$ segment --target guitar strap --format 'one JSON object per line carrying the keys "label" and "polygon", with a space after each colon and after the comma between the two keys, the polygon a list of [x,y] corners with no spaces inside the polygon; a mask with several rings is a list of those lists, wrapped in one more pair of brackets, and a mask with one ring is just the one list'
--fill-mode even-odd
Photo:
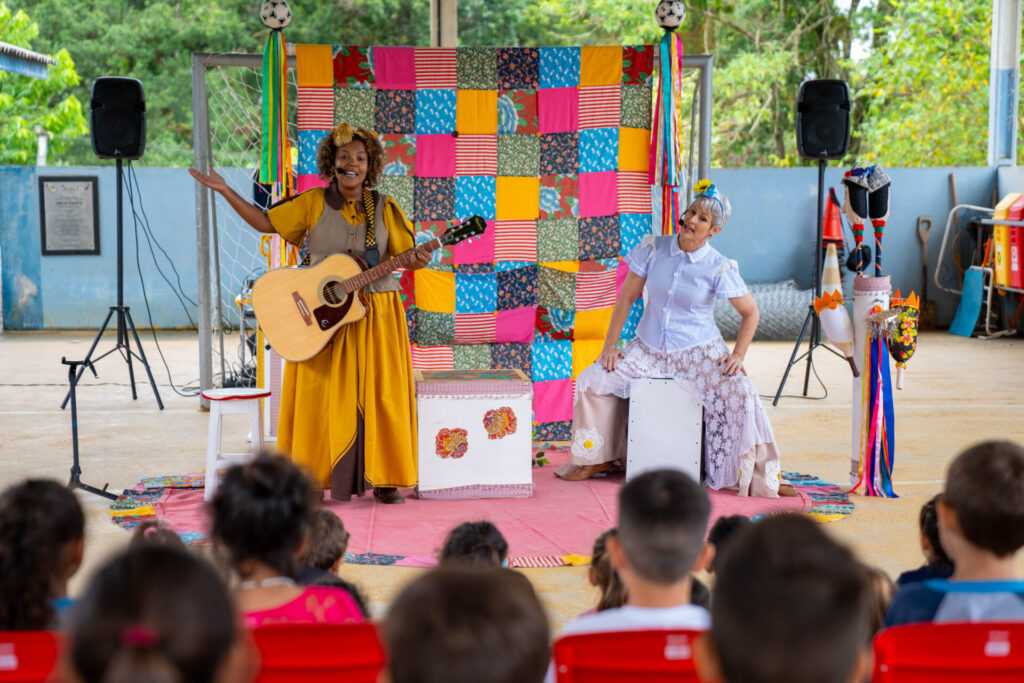
{"label": "guitar strap", "polygon": [[374,223],[376,198],[374,192],[368,189],[364,188],[362,194],[364,208],[364,212],[367,221],[364,246],[365,246],[365,260],[370,268],[374,267],[378,265],[380,256],[379,249],[375,234],[375,225]]}

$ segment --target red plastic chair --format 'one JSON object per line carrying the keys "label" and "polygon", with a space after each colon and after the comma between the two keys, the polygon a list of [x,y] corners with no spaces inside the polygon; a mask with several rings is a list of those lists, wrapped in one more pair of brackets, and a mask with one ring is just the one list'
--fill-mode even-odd
{"label": "red plastic chair", "polygon": [[1024,623],[969,623],[939,624],[926,623],[900,626],[883,630],[874,640],[875,665],[872,679],[873,683],[938,683],[970,681],[980,683],[1004,683],[1024,681]]}
{"label": "red plastic chair", "polygon": [[260,667],[256,679],[257,683],[308,683],[312,681],[329,680],[336,683],[374,683],[387,660],[374,623],[354,624],[287,624],[258,627],[252,631],[255,643],[260,653]]}
{"label": "red plastic chair", "polygon": [[693,658],[693,641],[702,631],[674,629],[596,633],[564,636],[554,643],[553,654],[557,683],[643,683],[669,680],[679,682],[698,681]]}
{"label": "red plastic chair", "polygon": [[0,683],[40,683],[56,680],[55,671],[60,654],[62,643],[60,636],[50,631],[0,631]]}

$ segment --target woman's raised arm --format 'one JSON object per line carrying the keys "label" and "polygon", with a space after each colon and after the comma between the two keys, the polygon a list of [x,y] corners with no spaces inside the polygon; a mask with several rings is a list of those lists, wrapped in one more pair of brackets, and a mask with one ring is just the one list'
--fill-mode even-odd
{"label": "woman's raised arm", "polygon": [[266,214],[257,207],[243,199],[240,195],[227,185],[226,181],[216,171],[211,168],[209,174],[205,174],[194,168],[189,168],[189,172],[196,181],[222,195],[239,216],[260,233],[275,233],[274,228]]}

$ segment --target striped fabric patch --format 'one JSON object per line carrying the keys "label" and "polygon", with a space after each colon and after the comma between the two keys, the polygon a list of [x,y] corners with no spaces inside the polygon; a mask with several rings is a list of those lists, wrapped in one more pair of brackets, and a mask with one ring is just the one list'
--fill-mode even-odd
{"label": "striped fabric patch", "polygon": [[652,209],[651,198],[651,187],[648,174],[643,172],[627,171],[619,171],[617,180],[618,206],[619,213],[651,213]]}
{"label": "striped fabric patch", "polygon": [[457,88],[457,60],[455,48],[415,48],[414,59],[415,79],[417,88]]}
{"label": "striped fabric patch", "polygon": [[496,324],[497,318],[494,313],[455,313],[455,344],[470,344],[494,342],[496,337]]}
{"label": "striped fabric patch", "polygon": [[433,346],[429,347],[425,346],[412,345],[412,363],[414,369],[427,370],[439,370],[454,369],[454,349],[450,346]]}
{"label": "striped fabric patch", "polygon": [[564,566],[567,564],[562,557],[552,555],[550,556],[513,556],[508,558],[508,563],[510,568],[550,568]]}
{"label": "striped fabric patch", "polygon": [[578,272],[576,280],[575,306],[577,310],[594,310],[613,306],[616,298],[616,268],[598,272]]}
{"label": "striped fabric patch", "polygon": [[334,87],[298,86],[298,99],[297,122],[299,130],[331,130],[334,126]]}
{"label": "striped fabric patch", "polygon": [[620,123],[621,109],[621,99],[620,86],[616,85],[581,87],[579,91],[579,114],[579,128],[584,129],[589,128],[618,127]]}
{"label": "striped fabric patch", "polygon": [[456,176],[497,176],[497,138],[493,135],[460,135],[455,139],[456,161]]}
{"label": "striped fabric patch", "polygon": [[502,261],[517,261],[537,263],[537,233],[536,220],[502,220],[495,222],[495,260]]}

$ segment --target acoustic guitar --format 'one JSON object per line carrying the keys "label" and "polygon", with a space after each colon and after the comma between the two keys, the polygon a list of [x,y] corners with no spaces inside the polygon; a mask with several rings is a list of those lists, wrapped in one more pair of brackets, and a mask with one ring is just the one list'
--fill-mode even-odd
{"label": "acoustic guitar", "polygon": [[[387,276],[414,261],[414,248],[370,268],[362,259],[344,254],[331,255],[313,267],[282,268],[269,271],[258,279],[252,289],[252,305],[260,326],[274,351],[286,359],[297,362],[310,358],[322,350],[341,327],[365,317],[369,302],[362,288],[381,277]],[[432,251],[444,246],[452,245],[483,233],[486,227],[484,218],[474,216],[424,244]]]}

